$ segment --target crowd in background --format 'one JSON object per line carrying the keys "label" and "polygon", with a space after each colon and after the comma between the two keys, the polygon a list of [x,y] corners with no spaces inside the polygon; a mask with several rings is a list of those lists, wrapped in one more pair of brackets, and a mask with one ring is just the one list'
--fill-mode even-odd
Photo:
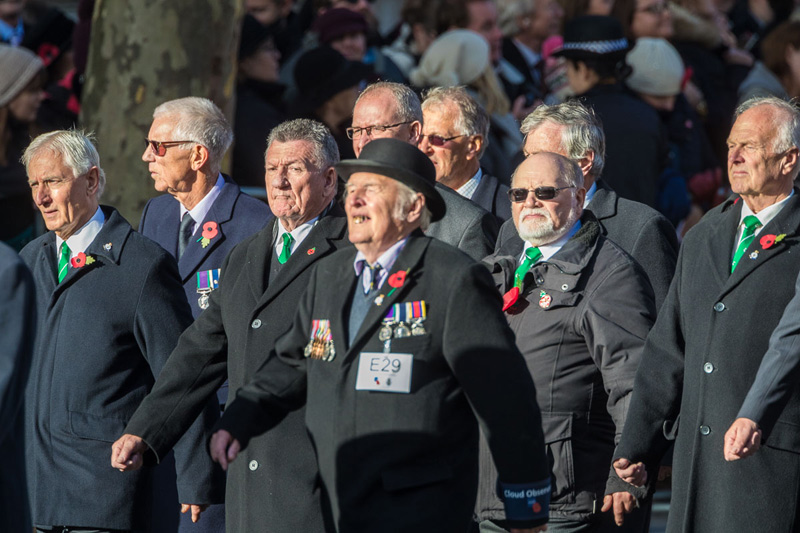
{"label": "crowd in background", "polygon": [[[355,156],[346,132],[359,91],[376,80],[405,83],[420,93],[433,86],[465,86],[491,116],[489,143],[480,161],[483,169],[506,183],[522,157],[519,122],[540,103],[554,104],[576,96],[593,107],[601,119],[609,142],[605,179],[621,196],[650,205],[665,214],[681,235],[707,211],[728,195],[724,166],[727,135],[735,105],[754,95],[773,95],[785,98],[800,97],[800,16],[793,0],[407,0],[403,3],[380,0],[246,0],[239,47],[232,176],[240,185],[262,187],[265,140],[272,128],[288,118],[317,118],[332,130],[343,159]],[[81,0],[70,17],[45,1],[1,0],[0,9],[0,77],[0,239],[19,249],[37,233],[33,208],[19,157],[32,135],[77,124],[87,59],[93,0]],[[575,43],[610,42],[623,38],[619,47],[588,53]]]}

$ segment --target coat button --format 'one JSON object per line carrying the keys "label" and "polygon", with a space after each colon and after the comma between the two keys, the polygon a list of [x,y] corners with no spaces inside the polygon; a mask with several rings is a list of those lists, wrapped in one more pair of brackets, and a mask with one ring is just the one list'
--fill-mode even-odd
{"label": "coat button", "polygon": [[709,374],[713,372],[714,370],[714,366],[712,363],[708,362],[704,364],[703,369],[705,373]]}
{"label": "coat button", "polygon": [[567,291],[569,288],[570,287],[566,284],[563,284],[561,287],[562,291]]}
{"label": "coat button", "polygon": [[255,319],[251,324],[251,326],[253,329],[257,329],[261,327],[262,323],[263,322],[259,319]]}
{"label": "coat button", "polygon": [[717,312],[721,312],[724,311],[726,307],[725,306],[722,302],[718,302],[714,305],[713,309]]}
{"label": "coat button", "polygon": [[710,427],[709,427],[705,425],[701,425],[699,429],[701,435],[705,436],[709,435],[711,431]]}
{"label": "coat button", "polygon": [[249,468],[251,471],[255,471],[258,469],[259,465],[257,461],[255,460],[251,460],[249,464]]}

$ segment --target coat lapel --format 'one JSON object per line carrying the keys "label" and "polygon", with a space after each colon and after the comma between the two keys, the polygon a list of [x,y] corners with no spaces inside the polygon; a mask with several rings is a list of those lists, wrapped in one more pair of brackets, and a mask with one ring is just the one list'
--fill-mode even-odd
{"label": "coat lapel", "polygon": [[615,192],[606,185],[602,180],[597,180],[597,188],[593,197],[586,209],[592,212],[599,221],[615,216],[617,209],[617,203],[618,197]]}
{"label": "coat lapel", "polygon": [[[213,203],[206,216],[178,262],[181,278],[184,283],[192,277],[202,263],[225,239],[225,232],[226,226],[232,219],[234,205],[239,194],[239,186],[227,181],[223,186],[219,195]],[[202,243],[197,241],[202,238],[203,225],[209,221],[217,222],[218,233],[204,249]]]}
{"label": "coat lapel", "polygon": [[[789,249],[790,243],[797,242],[800,237],[797,232],[800,227],[800,195],[796,189],[795,194],[789,199],[780,211],[758,234],[744,253],[734,272],[730,274],[722,289],[722,294],[729,292],[745,279],[773,258]],[[776,242],[766,248],[761,243],[763,238],[770,235],[777,236],[782,234],[786,236],[780,242]],[[730,240],[729,257],[733,248],[733,239]],[[728,271],[730,268],[730,259],[727,265]],[[755,259],[751,258],[750,254],[755,254]]]}
{"label": "coat lapel", "polygon": [[[353,341],[352,345],[348,347],[348,357],[353,347],[357,347],[369,338],[374,329],[379,325],[394,303],[400,301],[416,284],[416,280],[421,273],[420,261],[430,241],[422,237],[422,232],[412,234],[394,264],[392,270],[383,285],[373,304],[368,311]],[[406,276],[403,284],[395,289],[390,285],[390,281],[397,273],[405,270]]]}

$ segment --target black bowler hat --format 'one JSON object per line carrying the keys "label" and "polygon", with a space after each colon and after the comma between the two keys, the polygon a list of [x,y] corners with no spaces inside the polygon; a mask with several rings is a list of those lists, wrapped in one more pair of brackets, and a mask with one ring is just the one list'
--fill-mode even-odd
{"label": "black bowler hat", "polygon": [[358,85],[363,80],[367,79],[373,72],[371,68],[360,62],[350,61],[343,57],[340,53],[325,44],[304,53],[298,60],[294,70],[294,77],[298,91],[300,110],[312,111],[343,90]]}
{"label": "black bowler hat", "polygon": [[609,16],[586,15],[577,17],[568,22],[565,27],[562,47],[554,52],[553,56],[560,56],[570,59],[595,59],[619,61],[633,48],[633,43],[625,37],[622,26],[617,19]]}
{"label": "black bowler hat", "polygon": [[436,173],[434,165],[424,153],[414,146],[400,140],[389,138],[381,138],[369,142],[363,149],[358,159],[343,160],[335,165],[336,170],[344,179],[348,179],[352,174],[360,172],[370,172],[394,179],[423,194],[426,200],[426,205],[432,216],[432,221],[440,220],[444,216],[446,209],[443,199],[435,188],[436,178]]}

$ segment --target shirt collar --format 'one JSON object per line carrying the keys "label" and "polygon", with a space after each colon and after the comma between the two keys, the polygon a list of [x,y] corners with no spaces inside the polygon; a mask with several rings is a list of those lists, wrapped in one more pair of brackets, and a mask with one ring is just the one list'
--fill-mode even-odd
{"label": "shirt collar", "polygon": [[583,207],[586,208],[594,196],[597,190],[597,182],[595,181],[592,185],[587,191],[586,193]]}
{"label": "shirt collar", "polygon": [[[78,254],[85,251],[98,235],[105,221],[105,216],[99,206],[92,218],[77,231],[66,240],[68,246],[73,257]],[[60,248],[64,241],[56,234],[56,249],[60,254]]]}
{"label": "shirt collar", "polygon": [[476,173],[466,182],[462,186],[456,190],[456,192],[467,199],[471,199],[478,187],[482,178],[482,169],[479,167]]}
{"label": "shirt collar", "polygon": [[743,221],[746,216],[754,215],[757,217],[761,225],[759,229],[765,227],[781,210],[794,193],[794,189],[792,189],[789,195],[784,199],[763,209],[755,215],[743,199],[741,204],[743,204],[740,219],[739,226],[743,225]]}
{"label": "shirt collar", "polygon": [[[563,247],[581,227],[581,223],[579,219],[568,232],[558,240],[548,244],[537,246],[542,255],[539,261],[547,261]],[[519,260],[521,262],[525,256],[525,251],[533,246],[525,240],[525,246]]]}
{"label": "shirt collar", "polygon": [[188,210],[180,203],[180,214],[181,220],[187,211],[195,222],[195,232],[198,226],[206,217],[214,202],[220,194],[221,190],[225,183],[223,176],[220,173],[213,187],[199,203],[191,210]]}
{"label": "shirt collar", "polygon": [[[402,251],[408,240],[408,235],[387,249],[377,260],[376,263],[381,265],[381,269],[377,286],[380,287],[388,274],[392,269],[397,258]],[[365,255],[360,251],[358,251],[353,264],[356,277],[360,276],[367,262]]]}
{"label": "shirt collar", "polygon": [[292,248],[289,253],[294,253],[294,252],[302,241],[306,238],[318,221],[321,215],[318,216],[298,226],[290,232],[286,231],[279,219],[277,222],[278,232],[276,242],[276,249],[279,255],[283,248],[283,235],[289,233],[293,238]]}

